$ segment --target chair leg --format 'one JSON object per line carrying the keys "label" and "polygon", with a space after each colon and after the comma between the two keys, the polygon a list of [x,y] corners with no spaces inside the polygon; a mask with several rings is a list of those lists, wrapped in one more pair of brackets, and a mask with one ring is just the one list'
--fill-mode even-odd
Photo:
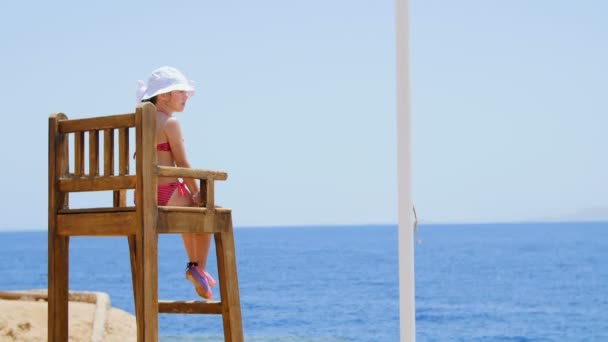
{"label": "chair leg", "polygon": [[141,318],[138,322],[138,341],[158,341],[158,255],[157,250],[158,236],[155,229],[149,229],[148,231],[144,230],[142,236],[137,239],[137,251],[138,299],[138,307],[137,312]]}
{"label": "chair leg", "polygon": [[132,235],[128,237],[128,241],[130,257],[131,272],[132,278],[132,283],[134,303],[135,315],[137,321],[142,319],[138,311],[138,296],[140,296],[137,286],[137,260],[136,239],[136,235]]}
{"label": "chair leg", "polygon": [[69,276],[69,237],[56,236],[49,236],[49,273],[48,296],[48,341],[67,341],[69,336],[68,331],[68,298]]}
{"label": "chair leg", "polygon": [[223,233],[218,233],[214,234],[218,266],[218,272],[220,280],[220,287],[222,306],[222,312],[225,341],[232,342],[241,342],[244,340],[242,326],[242,322],[236,260],[235,247],[233,233],[232,221],[230,217],[225,221],[220,219],[218,223],[226,225],[225,229],[221,229]]}
{"label": "chair leg", "polygon": [[143,239],[141,235],[135,235],[133,249],[136,253],[134,258],[135,262],[135,278],[133,288],[134,286],[134,295],[136,319],[137,331],[137,341],[141,342],[145,341],[145,319],[143,316],[143,292],[144,288],[143,277],[143,260],[141,251],[143,251]]}

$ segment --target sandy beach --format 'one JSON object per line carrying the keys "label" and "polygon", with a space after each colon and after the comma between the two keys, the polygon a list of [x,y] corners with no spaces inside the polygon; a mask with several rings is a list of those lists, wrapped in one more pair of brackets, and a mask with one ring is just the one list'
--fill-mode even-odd
{"label": "sandy beach", "polygon": [[[110,307],[104,308],[100,311],[97,304],[83,301],[69,301],[69,341],[117,341],[136,341],[136,325],[134,316],[122,310]],[[20,299],[3,299],[0,295],[0,342],[9,341],[47,341],[47,302],[42,299],[34,300],[30,298]],[[100,321],[100,316],[102,316],[103,331],[94,334],[94,321]]]}

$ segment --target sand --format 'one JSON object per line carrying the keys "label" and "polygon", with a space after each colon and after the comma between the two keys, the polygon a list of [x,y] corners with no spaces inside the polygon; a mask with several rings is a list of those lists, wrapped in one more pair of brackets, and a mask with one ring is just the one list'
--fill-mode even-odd
{"label": "sand", "polygon": [[[47,341],[47,304],[45,300],[32,301],[26,300],[0,299],[0,341]],[[93,323],[96,318],[96,304],[71,301],[69,305],[69,341],[91,341]],[[136,341],[136,325],[134,316],[122,310],[115,308],[108,308],[103,341],[113,342]]]}

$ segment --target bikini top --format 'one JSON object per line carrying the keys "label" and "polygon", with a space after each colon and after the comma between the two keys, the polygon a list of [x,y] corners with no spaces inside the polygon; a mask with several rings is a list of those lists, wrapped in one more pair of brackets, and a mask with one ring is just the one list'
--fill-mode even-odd
{"label": "bikini top", "polygon": [[[166,143],[157,144],[157,151],[161,151],[170,152],[171,150],[170,145],[168,142],[164,142]],[[170,115],[162,111],[157,111],[160,113],[164,114],[168,116],[170,116]]]}
{"label": "bikini top", "polygon": [[[171,151],[170,144],[167,142],[163,143],[157,144],[157,151],[162,151],[169,152]],[[136,157],[136,152],[134,152],[133,157],[134,160]]]}
{"label": "bikini top", "polygon": [[169,152],[171,151],[170,144],[167,142],[163,143],[157,144],[157,151],[164,151]]}

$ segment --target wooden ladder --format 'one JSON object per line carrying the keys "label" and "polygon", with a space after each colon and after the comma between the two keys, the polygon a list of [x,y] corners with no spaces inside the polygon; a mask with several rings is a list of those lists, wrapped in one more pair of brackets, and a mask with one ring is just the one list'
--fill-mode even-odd
{"label": "wooden ladder", "polygon": [[[215,207],[213,182],[227,179],[226,172],[158,166],[156,159],[156,108],[151,102],[139,105],[134,113],[69,120],[62,112],[49,117],[49,146],[48,283],[48,341],[68,341],[69,240],[71,236],[128,236],[137,326],[137,341],[158,341],[158,313],[215,314],[222,315],[225,341],[243,341],[242,323],[231,209]],[[213,233],[216,248],[221,301],[208,302],[194,301],[158,301],[158,235],[168,233]],[[193,178],[200,182],[201,202],[199,207],[157,206],[157,177]],[[112,192],[112,206],[100,208],[69,208],[69,193],[103,191]],[[130,129],[135,131],[136,169],[134,174],[129,173]],[[137,193],[135,206],[127,206],[126,192],[133,188]],[[103,137],[103,160],[100,155],[100,137]],[[85,144],[85,135],[88,140],[88,150]],[[114,165],[117,154],[119,165]],[[88,171],[84,165],[88,159]]]}

